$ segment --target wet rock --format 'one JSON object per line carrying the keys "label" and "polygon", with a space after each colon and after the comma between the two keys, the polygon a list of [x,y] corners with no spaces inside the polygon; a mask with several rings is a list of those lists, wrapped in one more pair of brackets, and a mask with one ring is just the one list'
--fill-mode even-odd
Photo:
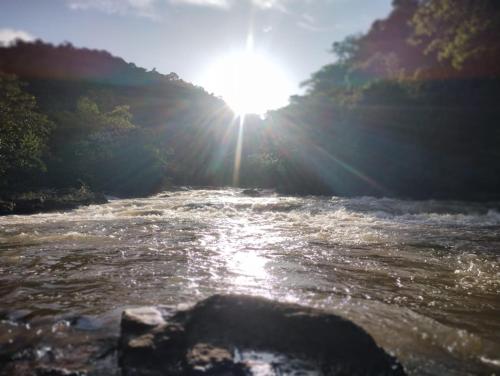
{"label": "wet rock", "polygon": [[84,186],[78,189],[73,188],[56,190],[45,190],[34,192],[3,194],[0,200],[0,215],[19,214],[30,214],[62,210],[68,210],[87,205],[108,203],[106,197],[102,194],[93,192]]}
{"label": "wet rock", "polygon": [[[348,320],[326,312],[291,304],[278,303],[258,297],[217,295],[198,303],[192,309],[177,312],[166,320],[158,318],[159,311],[151,308],[141,310],[146,315],[124,314],[119,351],[120,364],[124,375],[253,375],[252,367],[240,354],[246,351],[282,354],[289,359],[299,359],[312,364],[325,375],[404,375],[403,369],[396,359],[388,354],[362,329]],[[280,373],[272,371],[275,367],[257,359],[260,369],[268,369],[270,375]]]}
{"label": "wet rock", "polygon": [[186,360],[186,371],[188,374],[199,375],[219,375],[223,374],[230,375],[240,375],[244,376],[247,374],[245,365],[234,361],[232,353],[229,349],[218,347],[203,343],[200,343],[195,345],[187,351]]}
{"label": "wet rock", "polygon": [[175,323],[171,323],[167,325],[160,311],[153,307],[144,307],[126,310],[122,315],[121,328],[121,333],[119,343],[120,354],[119,363],[125,375],[157,375],[164,371],[168,374],[170,370],[176,367],[175,360],[181,357],[180,351],[184,351],[185,347],[183,339],[183,328]]}
{"label": "wet rock", "polygon": [[87,372],[83,371],[67,370],[69,369],[62,368],[40,367],[38,369],[37,367],[36,372],[35,371],[36,376],[86,376]]}
{"label": "wet rock", "polygon": [[14,210],[14,206],[15,208],[14,202],[13,202],[9,200],[0,200],[0,215],[9,214],[11,214]]}
{"label": "wet rock", "polygon": [[241,193],[244,195],[252,197],[259,197],[263,194],[262,193],[260,190],[256,189],[244,189]]}
{"label": "wet rock", "polygon": [[121,325],[122,331],[129,333],[140,333],[153,328],[164,325],[165,321],[160,311],[153,307],[144,307],[138,308],[128,309],[123,312],[122,316]]}

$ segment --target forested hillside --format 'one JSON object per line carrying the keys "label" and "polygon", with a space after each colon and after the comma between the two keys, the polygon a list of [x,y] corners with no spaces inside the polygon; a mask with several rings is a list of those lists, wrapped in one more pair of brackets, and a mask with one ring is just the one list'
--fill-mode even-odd
{"label": "forested hillside", "polygon": [[497,104],[500,97],[500,46],[494,35],[500,35],[500,7],[498,2],[489,0],[468,1],[434,0],[394,0],[393,10],[387,18],[375,22],[366,34],[351,37],[331,47],[336,60],[312,75],[305,83],[306,95],[293,97],[289,106],[272,114],[271,119],[277,124],[276,131],[285,137],[277,149],[286,150],[284,184],[292,191],[350,195],[366,194],[370,195],[483,199],[498,197],[500,186],[500,110]]}
{"label": "forested hillside", "polygon": [[[2,127],[2,139],[11,140],[10,144],[2,143],[0,153],[4,178],[2,182],[4,189],[34,189],[40,187],[62,187],[86,184],[95,189],[117,194],[137,195],[151,193],[168,183],[211,184],[229,182],[228,163],[232,169],[235,140],[229,148],[231,139],[235,137],[232,114],[223,101],[197,87],[182,80],[174,73],[162,75],[154,71],[148,72],[102,51],[75,48],[69,44],[55,46],[38,41],[34,43],[18,42],[14,46],[0,48],[0,63],[2,94],[1,100],[3,123],[11,116],[14,125]],[[22,124],[24,114],[30,114],[29,129],[29,140],[24,140],[28,128]],[[220,151],[226,141],[228,149]],[[16,137],[16,132],[24,133],[22,137]]]}
{"label": "forested hillside", "polygon": [[269,113],[263,121],[258,116],[247,116],[242,132],[241,166],[236,155],[240,123],[222,100],[181,79],[174,73],[163,75],[154,70],[149,72],[103,51],[73,48],[70,44],[55,46],[38,41],[33,43],[19,42],[13,46],[0,48],[0,105],[2,118],[0,154],[1,189],[16,190],[87,185],[96,190],[123,195],[140,195],[155,192],[168,184],[189,185],[238,185],[275,188],[282,191],[309,194],[366,195],[424,198],[497,199],[500,191],[500,63],[500,48],[496,36],[500,34],[500,5],[495,0],[394,0],[393,9],[386,19],[376,21],[366,34],[351,36],[332,45],[332,63],[323,67],[304,82],[305,95],[291,97],[290,106]]}

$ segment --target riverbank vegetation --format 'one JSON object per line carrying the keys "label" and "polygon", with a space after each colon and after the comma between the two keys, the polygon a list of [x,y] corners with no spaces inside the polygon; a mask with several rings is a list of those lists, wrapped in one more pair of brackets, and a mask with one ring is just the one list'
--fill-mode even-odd
{"label": "riverbank vegetation", "polygon": [[75,48],[69,44],[54,46],[40,42],[17,42],[14,46],[0,48],[0,184],[0,190],[6,192],[87,186],[94,190],[125,196],[152,194],[169,185],[238,185],[274,188],[293,193],[392,196],[420,198],[498,199],[500,183],[500,108],[500,48],[495,37],[500,33],[500,6],[494,0],[394,0],[392,11],[386,19],[376,21],[366,34],[352,36],[332,46],[332,63],[323,67],[304,82],[305,94],[293,97],[287,107],[267,114],[264,120],[256,116],[247,116],[243,130],[241,164],[236,163],[239,122],[221,99],[181,79],[174,73],[166,75],[140,68],[106,52]]}

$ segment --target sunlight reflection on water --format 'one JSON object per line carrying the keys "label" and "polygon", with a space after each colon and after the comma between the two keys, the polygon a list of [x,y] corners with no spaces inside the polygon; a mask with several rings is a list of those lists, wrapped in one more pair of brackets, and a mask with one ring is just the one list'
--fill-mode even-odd
{"label": "sunlight reflection on water", "polygon": [[[270,260],[266,255],[272,244],[280,242],[280,237],[269,235],[273,233],[271,226],[263,226],[250,223],[246,218],[224,219],[220,225],[220,231],[218,235],[218,240],[214,249],[219,260],[218,264],[224,265],[225,275],[220,277],[227,281],[232,291],[269,296],[272,288],[271,275],[268,273],[267,266]],[[200,243],[205,244],[210,240],[201,238]]]}
{"label": "sunlight reflection on water", "polygon": [[[345,316],[362,326],[383,346],[398,355],[413,374],[474,374],[496,366],[499,351],[500,269],[500,205],[437,201],[408,201],[392,199],[282,196],[269,192],[253,197],[246,196],[238,189],[204,190],[181,190],[146,198],[112,201],[107,205],[87,207],[68,212],[23,216],[0,217],[0,311],[14,312],[13,317],[28,315],[32,334],[38,317],[72,314],[79,315],[107,315],[129,305],[182,304],[191,303],[213,294],[233,292],[257,295],[323,308]],[[0,321],[0,345],[13,338],[11,323]],[[81,338],[76,336],[60,339],[66,346]]]}
{"label": "sunlight reflection on water", "polygon": [[229,258],[228,263],[230,269],[239,275],[233,279],[234,284],[241,286],[247,286],[255,284],[262,284],[268,277],[268,275],[265,268],[268,261],[264,257],[251,253],[251,251],[238,251]]}

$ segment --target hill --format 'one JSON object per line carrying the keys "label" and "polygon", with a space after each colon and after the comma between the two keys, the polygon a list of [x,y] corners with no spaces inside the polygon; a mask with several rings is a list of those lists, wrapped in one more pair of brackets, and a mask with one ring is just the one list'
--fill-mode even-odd
{"label": "hill", "polygon": [[[37,103],[37,111],[47,116],[52,125],[46,139],[46,146],[40,156],[43,169],[21,169],[13,164],[5,182],[13,189],[20,189],[12,186],[36,187],[71,186],[85,183],[97,189],[117,194],[137,195],[155,192],[165,183],[214,184],[230,183],[231,179],[235,140],[237,133],[233,125],[233,114],[222,100],[181,79],[174,73],[166,75],[143,69],[103,51],[76,48],[69,44],[56,46],[38,41],[31,43],[19,41],[14,45],[0,48],[0,70],[5,75],[15,75],[20,82],[23,90],[34,97]],[[220,151],[225,141],[228,150]]]}

